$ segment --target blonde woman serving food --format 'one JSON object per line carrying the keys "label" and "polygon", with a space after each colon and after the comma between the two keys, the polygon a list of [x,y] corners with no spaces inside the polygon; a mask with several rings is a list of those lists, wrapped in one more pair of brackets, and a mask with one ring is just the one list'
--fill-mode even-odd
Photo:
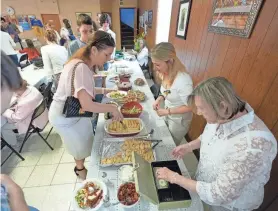
{"label": "blonde woman serving food", "polygon": [[[153,105],[153,109],[156,110],[157,114],[164,117],[167,125],[176,144],[179,145],[184,136],[187,134],[192,118],[192,113],[191,109],[187,105],[187,98],[191,93],[193,89],[193,85],[192,80],[190,76],[186,71],[184,66],[177,57],[174,46],[170,43],[166,42],[162,42],[155,46],[152,51],[151,54],[152,61],[154,65],[154,69],[158,72],[162,80],[161,89],[161,94],[156,100]],[[166,107],[160,107],[160,105],[164,101]]]}
{"label": "blonde woman serving food", "polygon": [[97,31],[94,35],[93,40],[88,45],[81,48],[76,52],[66,64],[61,74],[58,88],[53,98],[49,113],[49,120],[62,139],[68,152],[74,157],[76,165],[73,172],[82,179],[86,178],[87,171],[84,165],[85,158],[89,156],[92,150],[93,138],[94,136],[92,127],[91,118],[80,117],[66,118],[63,114],[63,110],[67,97],[71,95],[71,88],[72,80],[73,78],[74,92],[74,97],[78,99],[81,105],[82,110],[90,112],[99,113],[111,112],[114,120],[122,120],[123,118],[116,105],[101,104],[93,101],[96,94],[105,94],[113,90],[102,88],[95,88],[92,67],[96,65],[101,66],[110,59],[111,55],[113,52],[115,45],[114,39],[108,33],[101,31]]}

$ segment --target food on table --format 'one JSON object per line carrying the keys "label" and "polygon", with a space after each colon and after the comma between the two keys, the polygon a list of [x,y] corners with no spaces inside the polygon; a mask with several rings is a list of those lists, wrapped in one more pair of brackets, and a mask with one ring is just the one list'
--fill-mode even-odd
{"label": "food on table", "polygon": [[94,208],[99,204],[103,197],[103,191],[100,186],[92,182],[87,182],[83,188],[78,191],[75,197],[79,207],[85,209],[90,208]]}
{"label": "food on table", "polygon": [[132,85],[130,82],[121,82],[117,84],[119,90],[122,90],[127,91],[131,89]]}
{"label": "food on table", "polygon": [[126,206],[130,206],[136,203],[139,199],[139,194],[136,192],[135,185],[133,182],[129,182],[124,184],[123,184],[119,187],[118,194],[118,199],[120,202],[122,204]]}
{"label": "food on table", "polygon": [[126,165],[122,166],[119,170],[120,170],[119,176],[120,174],[120,180],[123,182],[127,182],[134,181],[134,168],[132,166],[128,165]]}
{"label": "food on table", "polygon": [[154,160],[154,155],[152,150],[150,150],[152,146],[151,142],[149,141],[144,141],[141,139],[126,139],[121,146],[121,151],[111,157],[104,158],[101,160],[101,164],[107,164],[105,165],[111,164],[115,164],[132,163],[132,151],[134,151],[142,157],[149,162],[155,161]]}
{"label": "food on table", "polygon": [[161,189],[165,189],[169,188],[169,184],[166,180],[160,179],[157,178],[157,173],[156,175],[157,170],[161,168],[162,167],[154,167],[153,169],[155,177],[156,186],[158,190]]}
{"label": "food on table", "polygon": [[124,133],[128,133],[139,132],[141,128],[141,124],[139,120],[137,119],[124,119],[122,122],[116,121],[110,123],[108,127],[108,132],[113,133],[120,133],[118,134]]}
{"label": "food on table", "polygon": [[121,93],[118,91],[115,91],[111,92],[109,96],[113,99],[120,99],[126,96],[124,95],[126,94]]}
{"label": "food on table", "polygon": [[138,114],[142,112],[142,109],[135,106],[131,107],[133,108],[122,108],[121,111],[122,113],[127,114]]}
{"label": "food on table", "polygon": [[127,95],[121,99],[122,104],[123,103],[132,102],[140,102],[145,100],[145,96],[144,92],[142,92],[138,90],[129,90],[127,93]]}
{"label": "food on table", "polygon": [[135,85],[141,86],[145,85],[145,81],[141,78],[137,78],[134,83],[135,83]]}

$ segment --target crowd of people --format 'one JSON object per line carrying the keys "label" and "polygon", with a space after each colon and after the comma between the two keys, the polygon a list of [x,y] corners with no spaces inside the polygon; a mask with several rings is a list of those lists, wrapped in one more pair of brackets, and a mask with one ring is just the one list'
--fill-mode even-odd
{"label": "crowd of people", "polygon": [[[211,78],[204,81],[194,87],[191,76],[177,56],[174,46],[168,42],[163,42],[156,45],[151,51],[150,55],[154,69],[162,81],[159,96],[152,105],[158,116],[163,117],[175,142],[176,147],[172,152],[172,157],[179,160],[196,149],[200,149],[200,159],[195,179],[186,178],[166,168],[159,168],[156,173],[159,178],[181,186],[186,189],[197,193],[203,202],[210,206],[211,210],[236,210],[241,211],[257,209],[262,202],[264,194],[264,186],[269,179],[272,162],[277,155],[277,144],[276,139],[264,123],[255,114],[251,106],[236,94],[231,83],[227,79],[220,77]],[[90,155],[94,137],[91,119],[82,117],[67,118],[63,113],[65,105],[69,96],[74,97],[81,105],[80,113],[86,112],[99,113],[112,112],[113,120],[120,121],[124,118],[116,105],[112,104],[101,104],[101,100],[97,100],[95,96],[106,94],[114,90],[103,87],[98,83],[99,77],[95,77],[95,68],[101,67],[107,62],[114,58],[116,45],[116,34],[110,29],[111,19],[108,14],[102,14],[99,19],[101,28],[97,29],[91,17],[85,14],[80,14],[77,21],[80,37],[75,37],[68,20],[64,20],[60,35],[48,25],[46,26],[45,37],[47,44],[41,48],[41,54],[45,69],[51,73],[55,86],[55,91],[48,115],[49,121],[60,136],[65,145],[66,150],[74,157],[76,165],[74,169],[75,174],[82,179],[86,179],[87,171],[84,165],[84,159]],[[2,52],[1,61],[2,114],[23,134],[26,127],[22,124],[28,124],[29,116],[42,99],[41,95],[20,78],[18,71],[7,72],[8,68],[15,68],[10,59],[14,60],[14,52],[10,49]],[[197,139],[185,144],[180,144],[189,130],[192,119],[193,112],[204,117],[207,123],[203,132]],[[140,51],[135,53],[142,69],[147,65],[149,53],[144,40],[140,40]],[[14,107],[9,108],[9,103],[13,92],[17,93],[19,100]],[[30,43],[26,52],[35,59],[39,56]],[[5,34],[3,38],[12,45],[16,42]],[[33,107],[25,108],[27,102],[32,102]],[[4,176],[5,181],[10,181]],[[43,119],[37,123],[43,123]]]}

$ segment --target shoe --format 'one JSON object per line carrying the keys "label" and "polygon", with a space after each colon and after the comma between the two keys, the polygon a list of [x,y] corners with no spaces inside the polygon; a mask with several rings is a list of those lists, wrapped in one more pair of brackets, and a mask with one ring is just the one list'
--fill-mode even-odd
{"label": "shoe", "polygon": [[74,169],[75,174],[82,180],[85,180],[87,175],[87,169],[85,167],[82,169],[78,169],[76,166]]}

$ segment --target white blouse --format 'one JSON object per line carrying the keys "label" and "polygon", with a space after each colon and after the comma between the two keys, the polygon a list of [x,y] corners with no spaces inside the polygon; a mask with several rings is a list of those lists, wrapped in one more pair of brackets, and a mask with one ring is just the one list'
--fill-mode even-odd
{"label": "white blouse", "polygon": [[147,47],[145,47],[137,54],[137,58],[138,62],[140,65],[141,66],[146,65],[144,66],[148,65],[148,51]]}
{"label": "white blouse", "polygon": [[275,138],[264,123],[254,114],[254,110],[246,103],[247,114],[230,122],[221,125],[215,124],[207,124],[201,137],[200,159],[196,175],[197,183],[197,192],[202,200],[206,203],[212,206],[213,210],[230,210],[247,211],[255,209],[259,207],[263,200],[264,194],[264,186],[269,180],[272,163],[277,153],[277,143]]}
{"label": "white blouse", "polygon": [[41,52],[44,65],[44,69],[48,72],[49,75],[52,75],[60,73],[63,69],[64,65],[66,62],[68,58],[68,53],[65,47],[55,44],[50,44],[45,46],[44,45],[41,49]]}
{"label": "white blouse", "polygon": [[[184,72],[179,72],[176,77],[173,83],[169,89],[164,88],[162,84],[160,90],[165,99],[165,105],[170,108],[178,107],[184,105],[188,106],[187,105],[187,101],[188,97],[192,92],[193,88],[193,83],[191,78],[189,74]],[[167,94],[168,91],[170,91],[171,92]]]}

